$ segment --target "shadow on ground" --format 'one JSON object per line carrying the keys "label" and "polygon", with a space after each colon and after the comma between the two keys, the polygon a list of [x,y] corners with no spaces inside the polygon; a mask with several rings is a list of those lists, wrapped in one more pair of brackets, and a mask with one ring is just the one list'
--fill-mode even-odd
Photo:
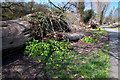
{"label": "shadow on ground", "polygon": [[[38,77],[43,76],[43,72],[44,73],[41,69],[41,65],[43,65],[39,63],[36,59],[32,59],[26,56],[24,56],[24,50],[19,50],[21,51],[16,52],[13,54],[9,56],[5,56],[4,54],[2,61],[3,65],[2,63],[2,77],[5,78],[24,78],[22,79],[27,78],[34,78]],[[39,76],[38,74],[39,72]]]}

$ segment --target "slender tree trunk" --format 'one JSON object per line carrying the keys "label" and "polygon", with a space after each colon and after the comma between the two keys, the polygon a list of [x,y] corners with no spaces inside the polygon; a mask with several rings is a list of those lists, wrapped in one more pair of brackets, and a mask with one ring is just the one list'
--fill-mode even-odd
{"label": "slender tree trunk", "polygon": [[105,5],[101,13],[100,20],[100,25],[102,25],[103,19],[103,15],[106,7]]}

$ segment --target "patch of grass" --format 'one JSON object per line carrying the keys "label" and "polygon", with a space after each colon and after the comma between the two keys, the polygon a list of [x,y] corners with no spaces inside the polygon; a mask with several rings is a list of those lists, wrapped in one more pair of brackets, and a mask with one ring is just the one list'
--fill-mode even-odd
{"label": "patch of grass", "polygon": [[98,28],[96,29],[88,29],[94,31],[93,35],[94,37],[100,35],[104,36],[104,33],[108,32],[104,29],[102,28]]}
{"label": "patch of grass", "polygon": [[112,26],[106,25],[108,27],[112,28]]}
{"label": "patch of grass", "polygon": [[74,72],[74,73],[79,75],[80,77],[89,78],[108,78],[109,66],[110,66],[108,57],[110,56],[108,54],[101,51],[101,50],[99,51],[90,53],[91,57],[83,58],[85,59],[81,58],[80,58],[82,63],[78,65],[76,65],[70,66],[69,64],[69,66],[70,70]]}
{"label": "patch of grass", "polygon": [[101,28],[96,28],[98,29],[87,29],[89,30],[96,31],[107,32],[105,29]]}
{"label": "patch of grass", "polygon": [[120,30],[120,26],[115,28],[111,26],[107,25],[107,27],[114,28],[112,29]]}
{"label": "patch of grass", "polygon": [[[62,79],[66,78],[67,79],[72,79],[76,77],[74,76],[78,76],[84,78],[106,78],[110,77],[108,75],[110,63],[109,65],[109,55],[107,53],[109,49],[109,47],[107,44],[104,48],[105,51],[106,49],[106,52],[105,52],[102,50],[96,51],[89,53],[89,55],[82,54],[82,55],[77,56],[73,57],[73,63],[75,63],[74,65],[72,64],[67,65],[66,70],[65,69],[61,71],[57,71],[57,73],[54,73],[54,72],[49,75],[53,78],[58,78]],[[69,74],[66,73],[69,72]]]}
{"label": "patch of grass", "polygon": [[112,28],[118,30],[120,31],[120,27],[115,27],[117,28]]}

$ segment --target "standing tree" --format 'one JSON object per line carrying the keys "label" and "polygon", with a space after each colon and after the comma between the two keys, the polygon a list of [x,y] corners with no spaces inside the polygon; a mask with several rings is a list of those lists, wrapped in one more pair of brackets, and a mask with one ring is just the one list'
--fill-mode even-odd
{"label": "standing tree", "polygon": [[110,23],[112,19],[112,14],[113,10],[111,10],[108,16],[109,17],[105,17],[105,21],[106,23]]}
{"label": "standing tree", "polygon": [[[83,0],[79,2],[65,2],[67,3],[63,5],[63,7],[56,6],[52,1],[48,0],[50,3],[51,4],[56,8],[61,11],[63,11],[63,13],[68,10],[70,9],[75,10],[72,12],[76,12],[78,17],[77,16],[78,23],[79,21],[78,25],[86,27],[85,26],[86,22],[87,24],[93,16],[94,15],[94,11],[91,9],[91,10],[84,11],[85,7],[85,1]],[[91,3],[91,8],[92,8],[92,1]],[[85,23],[85,24],[84,24],[84,23]]]}
{"label": "standing tree", "polygon": [[76,9],[78,16],[79,14],[80,20],[82,23],[82,18],[84,17],[83,13],[84,14],[85,5],[84,4],[84,0],[80,1],[82,2],[73,2],[69,4],[73,5]]}
{"label": "standing tree", "polygon": [[103,19],[108,8],[109,4],[109,2],[101,2],[98,0],[98,2],[96,3],[96,7],[97,17],[97,21],[100,22],[98,23],[102,25],[103,21]]}
{"label": "standing tree", "polygon": [[[83,0],[80,2],[68,2],[62,7],[56,6],[52,1],[48,0],[50,3],[51,4],[56,8],[59,10],[63,11],[63,12],[67,11],[65,10],[69,8],[72,6],[74,6],[76,9],[77,13],[79,13],[81,18],[82,16],[83,18],[84,8],[85,10],[84,0]],[[68,8],[67,5],[70,4],[70,6]]]}

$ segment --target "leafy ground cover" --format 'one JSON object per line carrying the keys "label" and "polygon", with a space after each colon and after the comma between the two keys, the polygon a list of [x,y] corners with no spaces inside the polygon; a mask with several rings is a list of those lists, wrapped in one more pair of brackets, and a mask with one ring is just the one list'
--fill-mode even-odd
{"label": "leafy ground cover", "polygon": [[[53,40],[51,40],[47,42],[38,42],[37,40],[31,41],[29,41],[26,47],[26,51],[28,51],[24,53],[29,56],[25,56],[25,55],[20,56],[18,51],[17,56],[19,56],[20,57],[13,61],[12,62],[10,57],[9,59],[8,57],[3,60],[7,62],[7,64],[5,65],[3,65],[3,79],[4,77],[15,78],[24,78],[22,79],[29,78],[37,78],[42,79],[47,78],[52,80],[53,79],[71,79],[78,78],[76,79],[87,78],[108,78],[109,66],[109,55],[106,53],[109,51],[108,40],[108,36],[106,32],[104,30],[103,32],[98,30],[95,30],[94,32],[90,30],[91,33],[94,33],[89,36],[85,36],[88,38],[88,41],[83,42],[85,41],[80,40],[77,42],[68,42],[68,43],[65,41],[60,42]],[[98,40],[95,42],[88,42],[89,40],[89,38],[95,38]],[[12,59],[13,59],[17,58],[15,56],[14,55]],[[31,56],[31,58],[29,57],[30,56]],[[9,73],[9,77],[8,75]]]}
{"label": "leafy ground cover", "polygon": [[[103,52],[104,49],[108,52],[109,49],[108,46],[106,46],[101,50],[91,52],[87,55],[84,54],[78,55],[73,51],[70,50],[72,50],[72,46],[71,46],[66,42],[68,41],[62,40],[64,41],[60,42],[54,40],[50,40],[46,42],[39,42],[38,44],[38,40],[33,40],[33,42],[30,42],[30,40],[27,44],[25,54],[27,54],[31,57],[34,58],[38,58],[36,59],[40,62],[43,62],[44,66],[43,70],[45,71],[44,77],[42,78],[48,78],[46,77],[53,78],[58,78],[62,79],[67,78],[69,79],[77,77],[82,78],[108,78],[109,66],[109,58],[108,54]],[[104,31],[105,33],[105,30],[100,28],[95,30],[94,29],[95,33],[93,35],[94,37],[87,36],[85,36],[82,40],[83,43],[96,43],[98,41],[95,37],[98,36],[99,35],[103,35],[105,34],[101,32]],[[98,31],[100,32],[97,32]]]}
{"label": "leafy ground cover", "polygon": [[[28,41],[26,49],[25,54],[27,54],[31,57],[34,58],[38,58],[36,59],[40,62],[43,62],[44,66],[43,69],[47,74],[42,78],[47,78],[48,76],[52,78],[58,78],[63,79],[67,78],[69,79],[77,77],[82,78],[108,78],[109,64],[109,57],[107,53],[105,53],[101,50],[97,51],[92,51],[94,52],[89,53],[89,55],[82,54],[77,56],[75,52],[74,51],[70,51],[72,50],[72,46],[68,45],[68,44],[64,39],[62,42],[58,42],[54,40],[50,40],[47,42],[39,42],[38,44],[38,40],[33,40],[33,42]],[[90,37],[86,37],[90,39],[88,43],[92,43],[97,41],[93,39]],[[105,46],[105,47],[107,51],[109,50],[108,46]],[[84,41],[87,42],[88,40],[85,41],[85,38]]]}
{"label": "leafy ground cover", "polygon": [[[88,43],[94,43],[98,41],[96,38],[92,37],[89,36],[89,37],[84,36],[86,37],[82,38],[82,41]],[[94,35],[95,35],[95,34],[94,33]]]}

